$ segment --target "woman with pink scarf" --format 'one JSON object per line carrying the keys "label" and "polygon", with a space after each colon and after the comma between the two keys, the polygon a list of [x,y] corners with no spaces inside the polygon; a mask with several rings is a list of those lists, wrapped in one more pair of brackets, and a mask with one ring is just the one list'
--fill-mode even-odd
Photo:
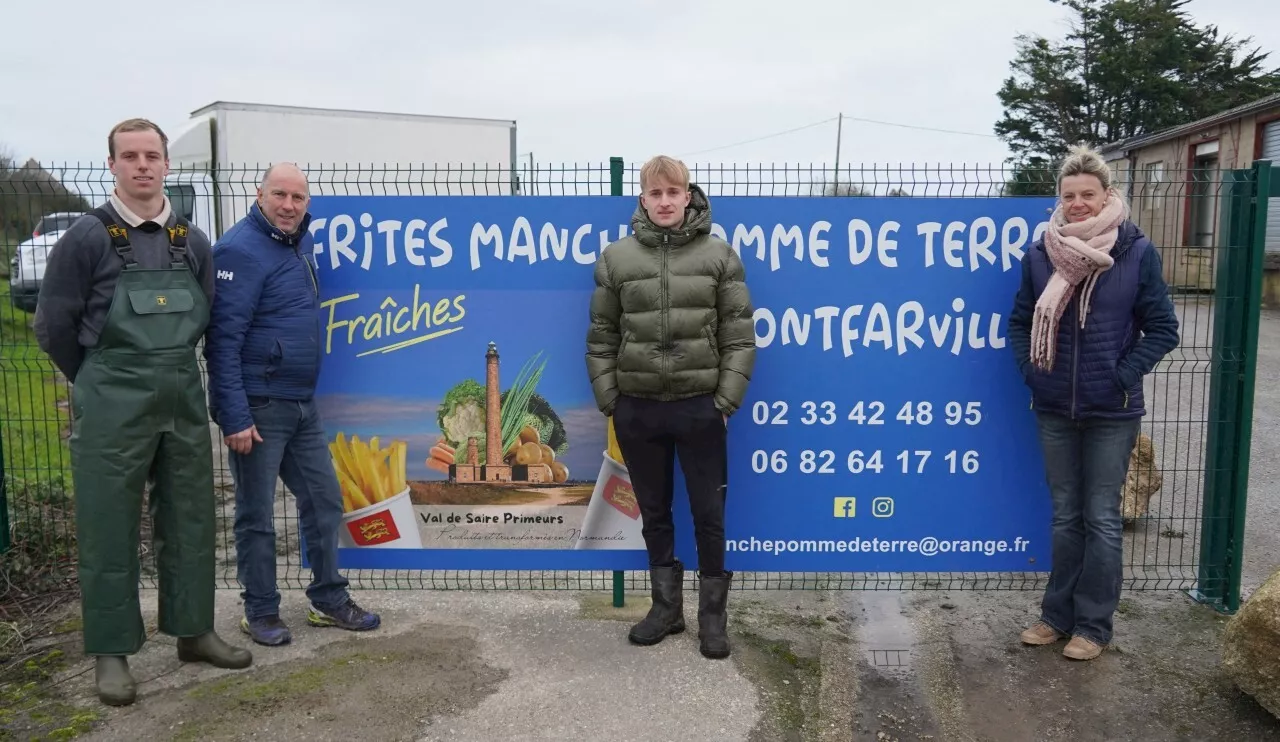
{"label": "woman with pink scarf", "polygon": [[1110,169],[1098,154],[1085,148],[1073,148],[1059,171],[1058,203],[1044,237],[1033,245],[1022,262],[1022,280],[1009,321],[1010,344],[1032,396],[1053,508],[1051,574],[1042,599],[1040,619],[1020,634],[1025,645],[1048,645],[1069,637],[1063,656],[1078,660],[1094,659],[1110,641],[1123,578],[1121,492],[1144,409],[1143,379],[1178,343],[1178,322],[1163,275],[1160,253],[1132,221],[1124,198],[1112,185]]}

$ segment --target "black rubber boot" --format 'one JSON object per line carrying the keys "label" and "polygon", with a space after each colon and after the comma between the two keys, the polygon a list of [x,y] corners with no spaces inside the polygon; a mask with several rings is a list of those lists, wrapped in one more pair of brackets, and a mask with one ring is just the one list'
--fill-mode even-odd
{"label": "black rubber boot", "polygon": [[716,659],[727,658],[730,654],[730,646],[727,634],[727,598],[733,572],[726,572],[721,576],[710,576],[700,575],[698,616],[699,622],[700,652],[706,657]]}
{"label": "black rubber boot", "polygon": [[102,703],[112,706],[125,706],[133,703],[136,698],[136,683],[130,672],[126,658],[122,656],[98,656],[96,659],[95,676],[97,692]]}
{"label": "black rubber boot", "polygon": [[646,617],[632,627],[628,637],[632,643],[645,646],[657,644],[668,635],[682,633],[686,628],[683,613],[683,587],[684,569],[682,564],[677,560],[672,567],[650,567],[652,605]]}
{"label": "black rubber boot", "polygon": [[226,644],[215,632],[211,631],[197,637],[181,637],[177,641],[179,659],[184,662],[205,662],[219,668],[230,669],[244,669],[252,663],[252,654],[247,650]]}

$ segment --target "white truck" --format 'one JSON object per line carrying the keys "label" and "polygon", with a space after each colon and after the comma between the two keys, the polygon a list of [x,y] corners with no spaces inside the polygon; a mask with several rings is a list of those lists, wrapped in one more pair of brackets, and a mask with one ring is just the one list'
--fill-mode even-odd
{"label": "white truck", "polygon": [[171,137],[168,192],[177,209],[215,240],[248,211],[264,170],[274,162],[294,162],[308,174],[312,195],[341,194],[446,194],[509,195],[519,191],[514,168],[517,151],[516,121],[223,102],[216,102],[193,112],[186,127]]}
{"label": "white truck", "polygon": [[[192,112],[184,127],[169,133],[170,170],[165,186],[174,209],[215,240],[245,214],[254,200],[262,174],[271,163],[294,162],[308,174],[312,195],[350,194],[379,195],[512,195],[521,189],[516,175],[517,131],[515,120],[454,117],[255,104],[219,101]],[[25,311],[33,311],[47,256],[62,231],[51,231],[21,243],[16,251],[10,276],[12,303]],[[93,191],[110,194],[112,176],[103,170],[102,183]]]}

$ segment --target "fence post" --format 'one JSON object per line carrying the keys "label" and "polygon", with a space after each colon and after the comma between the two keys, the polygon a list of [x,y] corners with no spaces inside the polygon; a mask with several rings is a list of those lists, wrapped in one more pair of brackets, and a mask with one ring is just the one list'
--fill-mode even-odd
{"label": "fence post", "polygon": [[[622,157],[610,157],[610,196],[623,196],[623,181],[624,161]],[[615,570],[612,575],[613,581],[613,607],[618,608],[625,606],[625,595],[624,572],[620,570]]]}
{"label": "fence post", "polygon": [[10,547],[10,524],[8,514],[7,481],[5,465],[3,441],[3,430],[0,428],[0,555],[6,553]]}
{"label": "fence post", "polygon": [[1208,419],[1207,459],[1199,575],[1192,597],[1228,614],[1239,609],[1257,352],[1259,332],[1267,209],[1266,204],[1272,182],[1270,163],[1259,161],[1251,168],[1227,173],[1221,232],[1226,235],[1222,248],[1214,308],[1214,336]]}

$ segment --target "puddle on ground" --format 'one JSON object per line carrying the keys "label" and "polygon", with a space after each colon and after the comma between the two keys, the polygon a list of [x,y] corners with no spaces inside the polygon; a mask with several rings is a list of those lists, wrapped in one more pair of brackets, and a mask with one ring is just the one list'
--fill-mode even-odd
{"label": "puddle on ground", "polygon": [[861,654],[857,662],[860,689],[854,723],[856,737],[891,741],[934,737],[939,740],[938,726],[930,711],[919,675],[918,664],[921,660],[916,631],[906,612],[902,594],[895,591],[869,591],[852,594],[850,611],[854,617]]}

